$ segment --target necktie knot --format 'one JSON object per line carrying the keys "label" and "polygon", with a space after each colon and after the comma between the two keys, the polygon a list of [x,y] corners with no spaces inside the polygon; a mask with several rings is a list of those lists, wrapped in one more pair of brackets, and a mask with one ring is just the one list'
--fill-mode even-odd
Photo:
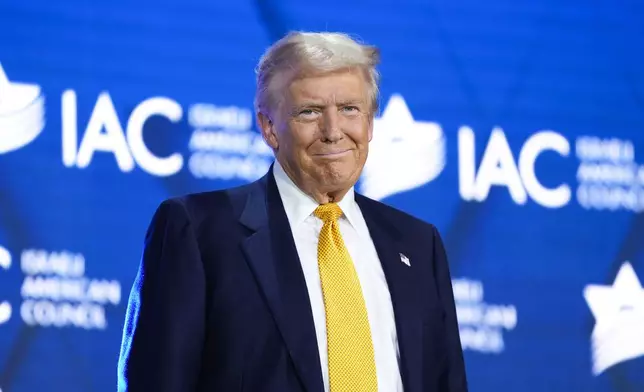
{"label": "necktie knot", "polygon": [[314,215],[321,219],[325,223],[331,223],[336,221],[342,216],[343,212],[337,203],[329,203],[323,204],[318,206],[314,211]]}

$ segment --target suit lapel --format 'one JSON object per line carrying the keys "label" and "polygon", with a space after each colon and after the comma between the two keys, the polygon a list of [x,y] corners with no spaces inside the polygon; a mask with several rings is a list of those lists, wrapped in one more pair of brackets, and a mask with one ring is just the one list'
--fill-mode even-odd
{"label": "suit lapel", "polygon": [[420,392],[422,388],[422,325],[420,311],[419,282],[413,268],[407,265],[401,261],[401,253],[405,254],[404,246],[397,236],[397,231],[389,227],[386,222],[379,218],[379,213],[375,208],[374,202],[356,193],[356,198],[366,222],[384,271],[389,289],[393,307],[399,347],[401,356],[400,361],[401,373],[405,392]]}
{"label": "suit lapel", "polygon": [[313,318],[306,284],[288,220],[273,175],[272,168],[249,196],[240,218],[242,224],[254,231],[243,243],[244,252],[264,293],[300,379],[307,392],[323,392],[323,382]]}

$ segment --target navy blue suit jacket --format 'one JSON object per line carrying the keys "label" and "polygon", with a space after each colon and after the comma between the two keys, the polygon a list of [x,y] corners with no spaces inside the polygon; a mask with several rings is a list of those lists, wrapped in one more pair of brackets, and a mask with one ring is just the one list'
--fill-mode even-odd
{"label": "navy blue suit jacket", "polygon": [[[156,211],[147,232],[142,260],[130,295],[118,368],[119,391],[142,392],[227,391],[324,392],[313,319],[305,281],[289,224],[271,171],[260,180],[238,188],[194,194],[164,201]],[[435,227],[389,206],[357,194],[355,198],[364,216],[384,270],[392,299],[400,351],[400,369],[405,392],[466,392],[467,386],[448,265],[442,242]],[[401,253],[408,256],[411,266],[401,262]]]}

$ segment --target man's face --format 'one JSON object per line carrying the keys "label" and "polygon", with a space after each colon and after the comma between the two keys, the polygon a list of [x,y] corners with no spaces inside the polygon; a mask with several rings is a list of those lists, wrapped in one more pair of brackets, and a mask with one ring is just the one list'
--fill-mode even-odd
{"label": "man's face", "polygon": [[260,123],[266,140],[276,151],[276,157],[295,182],[306,191],[317,193],[336,192],[346,190],[357,182],[367,158],[369,143],[372,137],[372,107],[367,94],[367,84],[361,70],[345,70],[332,73],[319,74],[297,78],[289,83],[284,90],[282,103],[271,113],[271,123],[260,115]]}

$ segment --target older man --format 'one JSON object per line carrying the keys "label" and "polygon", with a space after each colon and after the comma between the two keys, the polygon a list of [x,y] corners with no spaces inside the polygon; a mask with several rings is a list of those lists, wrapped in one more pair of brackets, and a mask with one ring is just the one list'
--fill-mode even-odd
{"label": "older man", "polygon": [[147,234],[142,261],[130,297],[119,364],[119,391],[247,391],[376,392],[467,391],[466,381],[448,265],[440,236],[434,227],[400,211],[357,194],[353,189],[367,158],[378,94],[377,49],[359,44],[343,34],[319,33],[291,33],[267,50],[259,64],[255,104],[259,128],[277,158],[268,173],[258,181],[238,188],[189,195],[163,202],[154,215]]}

